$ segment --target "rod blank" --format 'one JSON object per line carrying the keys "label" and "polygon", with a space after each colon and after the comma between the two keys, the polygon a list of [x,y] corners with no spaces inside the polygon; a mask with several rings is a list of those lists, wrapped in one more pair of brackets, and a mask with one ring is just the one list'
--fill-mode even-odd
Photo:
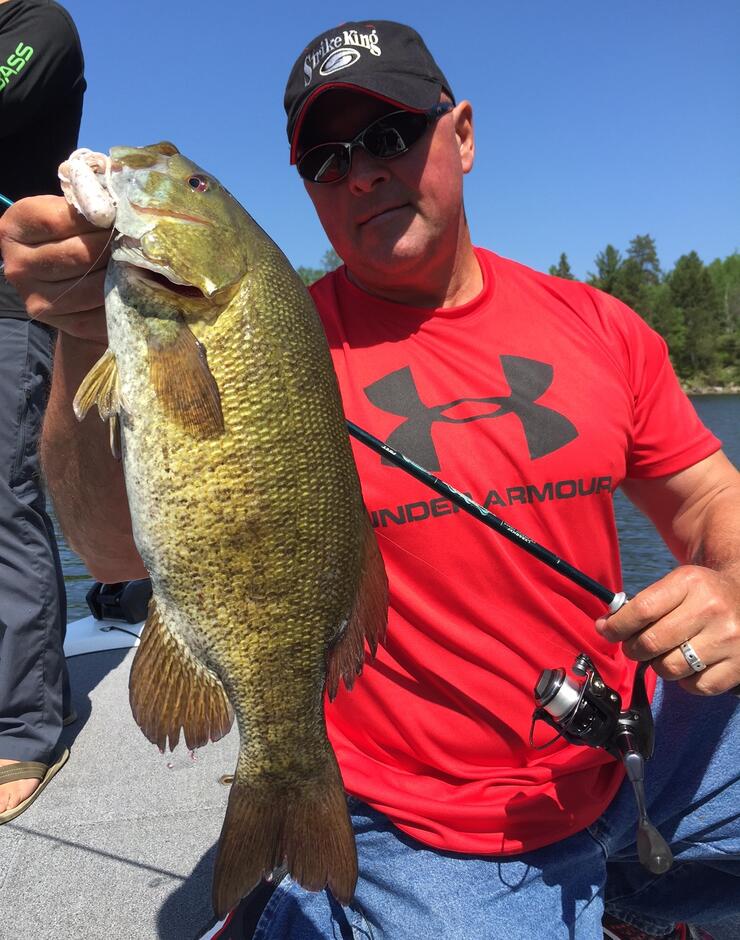
{"label": "rod blank", "polygon": [[545,564],[616,610],[623,602],[624,595],[615,593],[489,511],[466,495],[456,489],[373,435],[347,419],[347,425],[350,435],[392,463],[452,502],[461,509],[541,561]]}

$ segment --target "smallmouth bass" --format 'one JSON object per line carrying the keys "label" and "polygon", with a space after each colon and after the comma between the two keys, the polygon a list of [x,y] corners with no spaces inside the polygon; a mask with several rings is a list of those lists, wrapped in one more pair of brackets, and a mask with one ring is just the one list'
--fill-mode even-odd
{"label": "smallmouth bass", "polygon": [[328,886],[339,902],[349,903],[357,880],[356,851],[339,770],[327,737],[323,712],[324,690],[333,698],[341,678],[349,688],[363,665],[365,639],[373,655],[385,632],[388,582],[363,502],[327,343],[309,294],[279,249],[219,182],[180,154],[172,144],[140,148],[114,147],[105,180],[115,206],[115,237],[105,285],[109,348],[82,383],[74,404],[80,421],[94,404],[110,423],[112,447],[122,456],[135,542],[152,580],[153,599],[129,680],[133,716],[151,742],[174,749],[182,732],[189,749],[224,736],[236,715],[240,749],[215,865],[213,899],[215,912],[221,917],[265,875],[284,864],[296,882],[313,891]]}

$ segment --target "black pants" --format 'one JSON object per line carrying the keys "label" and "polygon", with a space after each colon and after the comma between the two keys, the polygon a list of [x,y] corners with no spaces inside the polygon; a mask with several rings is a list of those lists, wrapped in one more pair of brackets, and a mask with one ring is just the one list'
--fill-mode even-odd
{"label": "black pants", "polygon": [[49,389],[54,331],[44,325],[20,319],[0,318],[0,758],[49,762],[54,753],[62,727],[62,718],[69,708],[69,688],[63,645],[66,622],[66,597],[60,559],[51,521],[47,513],[40,475],[38,442]]}

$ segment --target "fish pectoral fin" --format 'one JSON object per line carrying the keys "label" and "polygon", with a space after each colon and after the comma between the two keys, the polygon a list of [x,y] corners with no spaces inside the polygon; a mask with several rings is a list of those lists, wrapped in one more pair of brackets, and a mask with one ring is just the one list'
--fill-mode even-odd
{"label": "fish pectoral fin", "polygon": [[105,353],[93,366],[83,380],[73,400],[73,409],[78,421],[82,421],[92,406],[97,405],[101,420],[107,420],[114,415],[118,415],[123,409],[120,388],[120,380],[115,356],[110,349],[106,349]]}
{"label": "fish pectoral fin", "polygon": [[218,386],[208,366],[205,348],[198,340],[183,321],[176,330],[164,341],[151,335],[148,340],[148,355],[151,381],[155,392],[166,414],[197,438],[219,436],[225,430]]}
{"label": "fish pectoral fin", "polygon": [[229,731],[233,722],[233,712],[220,679],[195,657],[185,643],[169,630],[161,618],[154,598],[151,598],[147,619],[132,666],[129,681],[129,698],[134,718],[147,738],[164,752],[168,738],[171,751],[177,746],[182,728],[187,748],[193,749],[218,740]]}
{"label": "fish pectoral fin", "polygon": [[341,904],[348,905],[354,893],[358,874],[355,841],[341,777],[333,754],[328,753],[323,772],[313,779],[303,779],[289,787],[249,777],[238,763],[219,842],[213,877],[213,908],[218,917],[223,917],[265,876],[284,864],[293,879],[306,890],[321,891],[327,886]]}
{"label": "fish pectoral fin", "polygon": [[388,606],[388,583],[383,561],[369,517],[365,513],[365,530],[362,557],[360,582],[348,622],[328,651],[326,686],[329,699],[334,700],[342,677],[347,688],[351,690],[356,676],[361,673],[365,659],[364,644],[366,639],[373,657],[385,636]]}

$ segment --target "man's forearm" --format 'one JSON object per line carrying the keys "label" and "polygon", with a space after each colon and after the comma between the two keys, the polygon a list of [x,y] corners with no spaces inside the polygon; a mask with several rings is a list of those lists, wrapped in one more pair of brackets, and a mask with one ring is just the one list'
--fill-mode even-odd
{"label": "man's forearm", "polygon": [[728,488],[716,494],[705,510],[697,538],[691,548],[690,563],[708,567],[731,575],[740,583],[740,486],[728,487]]}
{"label": "man's forearm", "polygon": [[100,421],[95,408],[80,424],[73,413],[72,400],[83,378],[105,350],[104,346],[61,333],[57,340],[51,393],[44,423],[41,445],[42,466],[60,525],[71,547],[79,554],[94,577],[108,583],[147,576],[134,544],[121,464],[111,455],[108,425]]}
{"label": "man's forearm", "polygon": [[719,452],[702,464],[703,470],[699,481],[694,479],[691,489],[691,497],[675,517],[673,527],[685,545],[685,559],[689,564],[700,565],[740,577],[740,475],[723,453]]}
{"label": "man's forearm", "polygon": [[740,474],[722,452],[717,452],[693,466],[670,477],[624,481],[623,488],[626,494],[652,521],[674,555],[681,564],[700,565],[719,570],[726,570],[737,566],[740,561]]}

